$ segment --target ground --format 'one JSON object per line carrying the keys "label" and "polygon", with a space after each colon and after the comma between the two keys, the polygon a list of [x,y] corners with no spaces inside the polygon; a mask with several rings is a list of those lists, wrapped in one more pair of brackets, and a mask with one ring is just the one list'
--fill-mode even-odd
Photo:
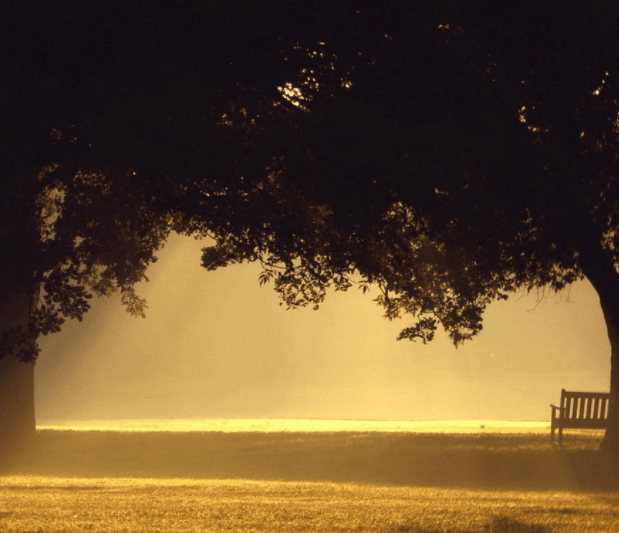
{"label": "ground", "polygon": [[452,532],[461,533],[505,531],[527,533],[609,531],[619,524],[619,480],[595,450],[602,434],[593,432],[571,432],[566,435],[563,449],[552,444],[548,432],[514,433],[480,432],[463,434],[364,431],[278,432],[81,431],[62,429],[39,429],[36,448],[4,465],[5,475],[0,478],[0,531],[251,531],[301,531]]}

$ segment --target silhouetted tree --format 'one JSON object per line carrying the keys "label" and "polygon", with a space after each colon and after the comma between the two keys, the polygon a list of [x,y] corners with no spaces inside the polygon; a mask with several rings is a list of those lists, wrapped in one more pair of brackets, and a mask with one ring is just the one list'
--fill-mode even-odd
{"label": "silhouetted tree", "polygon": [[[119,291],[127,311],[140,317],[146,304],[135,292],[134,285],[142,279],[170,231],[192,234],[206,233],[204,227],[236,223],[239,188],[246,180],[238,171],[251,136],[237,126],[261,110],[268,112],[282,102],[279,88],[296,73],[304,52],[295,49],[294,35],[300,15],[294,2],[282,1],[262,5],[245,1],[193,1],[153,4],[145,2],[80,2],[69,0],[43,5],[14,4],[5,8],[0,19],[2,77],[0,83],[2,136],[0,142],[0,341],[0,448],[32,439],[35,433],[33,363],[38,355],[37,337],[59,330],[66,318],[82,319],[91,297]],[[218,199],[207,219],[203,211],[197,220],[195,210],[208,197]]]}
{"label": "silhouetted tree", "polygon": [[145,271],[171,230],[184,231],[183,198],[195,191],[185,183],[200,183],[207,171],[211,190],[224,191],[241,139],[232,147],[218,133],[227,108],[247,93],[264,93],[267,85],[277,94],[276,83],[256,69],[266,69],[276,58],[279,33],[271,31],[269,8],[245,2],[186,2],[155,5],[144,2],[63,2],[42,5],[14,4],[5,8],[0,23],[2,76],[0,82],[0,119],[2,124],[0,164],[0,415],[0,446],[31,439],[35,432],[33,375],[37,336],[59,330],[66,318],[82,319],[92,295],[106,295],[119,290],[128,312],[142,316],[145,302],[136,295],[134,285],[145,278]]}
{"label": "silhouetted tree", "polygon": [[[320,305],[330,285],[340,290],[377,283],[388,319],[410,314],[416,319],[399,337],[429,341],[440,324],[456,345],[480,332],[485,306],[520,289],[547,286],[557,290],[586,275],[599,293],[612,345],[611,422],[604,444],[619,451],[619,287],[616,226],[618,198],[616,170],[619,53],[615,30],[619,15],[614,3],[522,2],[516,5],[483,1],[300,3],[281,0],[261,7],[248,2],[183,2],[171,8],[111,5],[96,11],[87,5],[54,6],[5,32],[11,39],[3,57],[10,75],[2,90],[11,105],[3,106],[6,155],[2,161],[2,307],[3,355],[15,349],[23,360],[33,358],[35,336],[59,328],[63,317],[82,317],[90,295],[121,289],[130,310],[140,314],[143,302],[132,291],[170,230],[212,236],[217,244],[204,250],[203,263],[209,270],[238,261],[262,261],[262,283],[272,279],[287,306]],[[23,427],[32,432],[34,419],[30,414]]]}
{"label": "silhouetted tree", "polygon": [[615,3],[520,2],[516,5],[480,1],[434,3],[425,9],[405,3],[359,4],[324,17],[324,25],[303,33],[295,48],[303,51],[296,76],[281,88],[288,109],[256,112],[238,126],[252,139],[237,172],[242,178],[233,204],[226,194],[226,210],[236,214],[236,225],[205,223],[219,244],[205,251],[203,262],[208,269],[243,260],[260,260],[265,266],[262,281],[272,278],[289,306],[320,304],[329,285],[345,290],[354,282],[379,284],[387,318],[411,314],[417,321],[402,331],[400,338],[431,340],[439,323],[456,345],[480,332],[485,306],[518,290],[549,286],[556,291],[585,276],[599,293],[612,348],[610,423],[603,445],[616,454],[619,449],[619,320],[617,144],[619,105],[619,41],[614,30],[619,14]]}

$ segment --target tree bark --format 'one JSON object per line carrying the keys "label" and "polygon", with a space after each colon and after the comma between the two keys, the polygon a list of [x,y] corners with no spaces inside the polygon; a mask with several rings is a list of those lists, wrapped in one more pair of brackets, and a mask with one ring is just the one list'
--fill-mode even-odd
{"label": "tree bark", "polygon": [[[32,310],[38,294],[38,288],[33,275],[36,267],[33,261],[38,249],[38,221],[36,199],[40,187],[38,169],[14,173],[9,169],[6,174],[7,185],[0,200],[1,216],[0,233],[0,333],[15,326],[28,329]],[[34,393],[34,363],[25,363],[16,359],[13,353],[0,353],[0,459],[28,446],[36,437]],[[17,176],[12,180],[8,179],[11,175]]]}
{"label": "tree bark", "polygon": [[607,429],[601,445],[601,449],[613,457],[619,466],[619,313],[614,305],[608,302],[608,297],[600,296],[601,304],[607,328],[611,349],[610,404],[609,403],[608,424]]}
{"label": "tree bark", "polygon": [[618,467],[619,465],[619,274],[611,260],[600,245],[594,245],[594,241],[589,241],[588,246],[580,248],[579,252],[581,268],[598,294],[606,325],[611,348],[610,400],[608,416],[608,426],[600,449],[608,455]]}
{"label": "tree bark", "polygon": [[[0,358],[0,459],[5,459],[9,456],[27,447],[34,441],[36,434],[34,395],[34,363],[25,363],[8,354],[0,354],[4,357]],[[0,300],[0,331],[15,326],[27,326],[29,319],[31,296],[23,294],[14,296]]]}
{"label": "tree bark", "polygon": [[0,360],[0,402],[2,413],[0,420],[0,454],[18,451],[21,447],[26,447],[33,442],[36,434],[34,398],[34,363],[22,363],[14,358],[6,357]]}

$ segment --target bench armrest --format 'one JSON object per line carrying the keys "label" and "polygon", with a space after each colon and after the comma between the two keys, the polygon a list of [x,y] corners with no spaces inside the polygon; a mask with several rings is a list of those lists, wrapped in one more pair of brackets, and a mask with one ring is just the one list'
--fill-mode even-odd
{"label": "bench armrest", "polygon": [[[561,409],[560,407],[553,404],[550,404],[551,408],[552,408],[552,412],[551,414],[553,419],[559,417],[561,417]],[[557,412],[559,413],[557,417]]]}

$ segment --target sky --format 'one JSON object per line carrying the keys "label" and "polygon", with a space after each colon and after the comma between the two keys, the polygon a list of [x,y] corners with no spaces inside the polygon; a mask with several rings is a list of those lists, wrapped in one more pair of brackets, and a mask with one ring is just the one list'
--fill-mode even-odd
{"label": "sky", "polygon": [[82,322],[69,321],[60,333],[43,338],[35,373],[35,396],[38,424],[57,420],[219,418],[313,418],[367,420],[549,420],[551,403],[559,402],[560,390],[609,391],[610,347],[597,295],[586,281],[577,283],[561,294],[514,294],[508,301],[492,303],[485,315],[484,328],[479,336],[455,350],[442,330],[431,344],[396,340],[399,331],[410,324],[411,318],[389,322],[371,297],[353,288],[345,293],[329,293],[321,309],[285,310],[271,286],[258,286],[259,265],[236,265],[210,273],[200,266],[200,250],[206,243],[174,235],[147,274],[150,280],[138,290],[148,301],[147,319],[133,318],[124,311],[117,296],[97,299]]}

